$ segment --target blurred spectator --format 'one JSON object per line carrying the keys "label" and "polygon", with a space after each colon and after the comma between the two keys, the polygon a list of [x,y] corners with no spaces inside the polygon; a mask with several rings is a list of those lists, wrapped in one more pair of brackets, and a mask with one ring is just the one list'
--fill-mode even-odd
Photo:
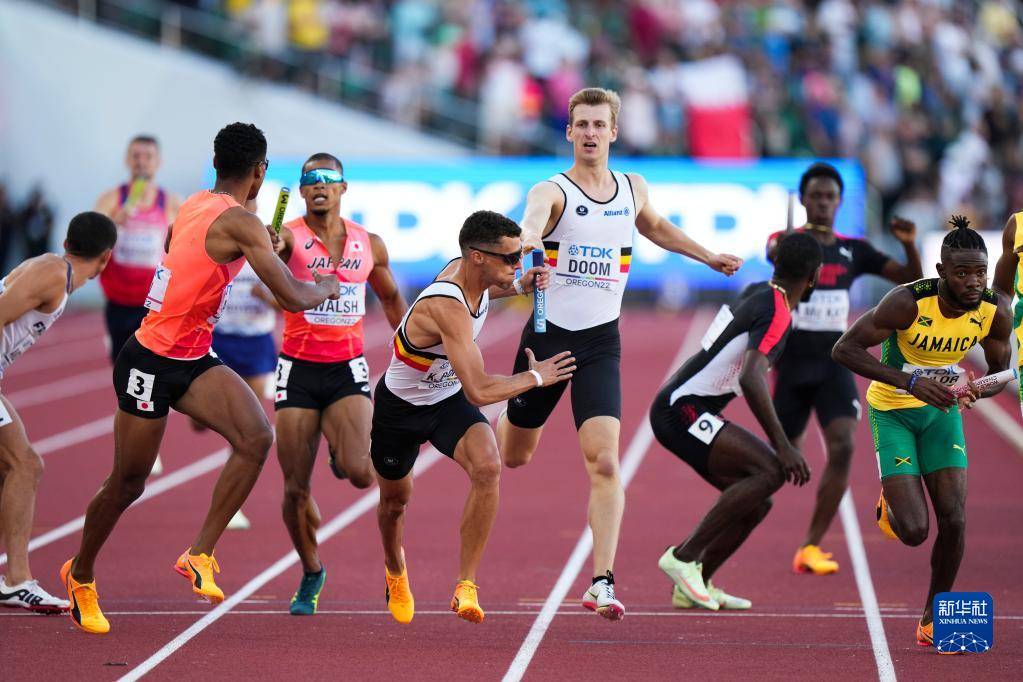
{"label": "blurred spectator", "polygon": [[6,186],[4,183],[0,182],[0,276],[7,274],[6,262],[11,249],[11,245],[13,240],[17,234],[16,220],[14,211],[10,204]]}
{"label": "blurred spectator", "polygon": [[46,200],[40,185],[36,185],[30,192],[18,219],[19,226],[24,236],[27,258],[35,257],[49,251],[50,236],[53,228],[54,216],[52,209]]}

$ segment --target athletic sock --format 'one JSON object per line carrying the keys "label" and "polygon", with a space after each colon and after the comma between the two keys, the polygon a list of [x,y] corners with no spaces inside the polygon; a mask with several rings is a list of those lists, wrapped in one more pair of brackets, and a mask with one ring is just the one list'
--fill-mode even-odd
{"label": "athletic sock", "polygon": [[610,585],[614,585],[614,577],[612,571],[608,570],[605,575],[596,576],[592,578],[592,585],[594,585],[599,581],[606,581]]}

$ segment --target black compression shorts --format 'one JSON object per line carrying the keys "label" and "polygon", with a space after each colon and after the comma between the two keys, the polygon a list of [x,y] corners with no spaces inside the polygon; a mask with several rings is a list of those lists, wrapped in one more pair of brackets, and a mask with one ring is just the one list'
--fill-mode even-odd
{"label": "black compression shorts", "polygon": [[360,355],[353,359],[330,363],[309,362],[280,354],[275,375],[275,410],[295,407],[322,411],[338,400],[351,395],[361,395],[370,399],[369,369],[364,357]]}
{"label": "black compression shorts", "polygon": [[533,321],[530,317],[523,332],[514,365],[515,374],[528,370],[528,360],[523,349],[530,348],[537,360],[544,360],[562,351],[570,351],[575,358],[577,367],[570,381],[532,389],[510,400],[508,404],[507,417],[512,425],[522,428],[538,428],[544,424],[556,406],[567,386],[571,383],[571,398],[574,421],[577,429],[589,418],[599,416],[621,417],[621,388],[620,371],[621,343],[617,320],[584,330],[570,331],[548,322],[546,333],[533,332]]}
{"label": "black compression shorts", "polygon": [[691,466],[698,474],[713,485],[718,485],[710,479],[709,458],[714,442],[728,421],[718,416],[722,407],[718,399],[689,395],[678,398],[674,404],[669,404],[669,392],[663,389],[656,397],[650,409],[650,422],[655,437],[663,447]]}
{"label": "black compression shorts", "polygon": [[852,374],[848,369],[830,360],[808,361],[802,358],[785,355],[775,370],[777,376],[773,400],[776,412],[788,438],[795,438],[805,431],[811,410],[815,411],[822,430],[838,417],[849,417],[859,420],[861,409],[859,397]]}
{"label": "black compression shorts", "polygon": [[211,368],[224,365],[215,355],[209,354],[194,360],[177,360],[158,355],[142,346],[135,336],[131,335],[121,350],[114,365],[113,380],[119,408],[135,416],[154,419],[165,417],[171,407],[185,394],[192,383],[202,374]]}
{"label": "black compression shorts", "polygon": [[378,475],[389,480],[398,480],[405,477],[412,469],[418,456],[421,445],[428,441],[439,451],[449,457],[453,457],[456,446],[468,429],[477,423],[489,423],[478,407],[469,403],[462,390],[434,405],[414,405],[394,395],[386,386],[385,380],[382,376],[377,384],[374,396],[375,402],[371,435],[371,458]]}

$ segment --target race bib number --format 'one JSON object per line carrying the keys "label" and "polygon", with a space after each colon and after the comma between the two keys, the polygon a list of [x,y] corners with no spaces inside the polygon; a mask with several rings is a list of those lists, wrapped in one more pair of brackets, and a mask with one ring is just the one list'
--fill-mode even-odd
{"label": "race bib number", "polygon": [[155,374],[145,373],[137,369],[131,368],[126,389],[126,393],[137,400],[144,401],[151,401],[155,378]]}
{"label": "race bib number", "polygon": [[233,287],[233,282],[227,284],[221,296],[221,299],[217,311],[206,320],[210,324],[216,324],[221,318],[228,303],[231,291]]}
{"label": "race bib number", "polygon": [[278,361],[275,376],[275,380],[276,386],[283,388],[287,387],[290,375],[293,365],[293,361],[283,358],[278,358]]}
{"label": "race bib number", "polygon": [[[957,387],[961,382],[965,376],[965,370],[957,365],[938,367],[932,367],[918,366],[908,363],[904,363],[902,369],[906,373],[913,374],[933,380],[950,389]],[[906,390],[897,387],[896,392],[900,394],[907,394]]]}
{"label": "race bib number", "polygon": [[311,324],[331,326],[350,326],[358,323],[365,315],[365,283],[340,282],[340,296],[337,300],[327,299],[314,309],[305,311],[304,315],[306,320]]}
{"label": "race bib number", "polygon": [[717,314],[711,323],[701,340],[701,347],[705,350],[709,350],[710,348],[728,325],[734,318],[729,306],[726,304],[721,306]]}
{"label": "race bib number", "polygon": [[159,265],[163,252],[165,237],[160,231],[148,229],[120,229],[113,253],[114,261],[123,265],[139,267],[154,267]]}
{"label": "race bib number", "polygon": [[442,358],[437,358],[433,362],[418,384],[419,390],[440,390],[450,388],[461,384],[451,364],[449,360]]}
{"label": "race bib number", "polygon": [[161,264],[157,266],[144,306],[144,307],[158,312],[161,311],[168,286],[172,273],[170,269]]}
{"label": "race bib number", "polygon": [[560,284],[600,290],[614,293],[618,291],[622,280],[620,247],[596,246],[563,242],[559,249],[555,277]]}
{"label": "race bib number", "polygon": [[794,318],[794,328],[803,330],[817,331],[845,332],[847,325],[848,314],[850,307],[848,290],[834,290],[824,291],[816,290],[811,293],[810,301],[799,304],[797,312]]}
{"label": "race bib number", "polygon": [[349,361],[349,366],[355,383],[366,383],[369,379],[369,367],[364,357],[358,357]]}
{"label": "race bib number", "polygon": [[726,423],[716,416],[708,412],[703,412],[693,423],[687,431],[697,439],[705,444],[710,445],[714,438],[724,425]]}

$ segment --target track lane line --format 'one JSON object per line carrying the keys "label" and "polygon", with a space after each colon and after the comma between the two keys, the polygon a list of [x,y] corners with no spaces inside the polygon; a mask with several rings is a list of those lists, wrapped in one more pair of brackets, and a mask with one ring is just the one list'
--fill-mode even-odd
{"label": "track lane line", "polygon": [[[522,679],[544,636],[592,550],[592,534],[588,524],[580,536],[570,556],[503,678],[503,682],[517,682]],[[623,489],[627,489],[654,439],[649,420],[643,418],[622,459],[621,474]],[[694,352],[704,331],[713,315],[702,307],[693,315],[679,351],[670,363],[664,378],[665,381],[680,363]]]}

